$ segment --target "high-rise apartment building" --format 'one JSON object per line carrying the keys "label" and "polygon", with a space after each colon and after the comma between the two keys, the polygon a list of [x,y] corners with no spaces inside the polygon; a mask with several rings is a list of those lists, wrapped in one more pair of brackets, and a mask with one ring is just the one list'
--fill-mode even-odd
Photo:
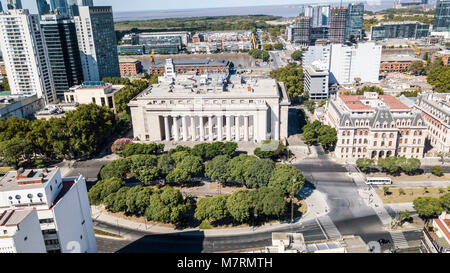
{"label": "high-rise apartment building", "polygon": [[312,6],[308,6],[304,7],[304,16],[313,18],[312,19],[312,27],[322,27],[327,26],[329,25],[330,5],[310,5]]}
{"label": "high-rise apartment building", "polygon": [[[30,226],[26,230],[32,241],[34,235],[37,245],[40,237],[45,246],[44,252],[53,253],[57,252],[66,253],[97,253],[97,247],[85,180],[83,176],[62,178],[59,167],[51,169],[33,169],[12,171],[5,174],[0,180],[0,208],[6,208],[6,211],[0,209],[0,215],[3,213],[16,214],[16,220],[12,224],[21,224],[20,229]],[[33,216],[26,226],[23,220],[27,215],[23,212],[31,209],[37,210],[37,219]],[[17,230],[10,230],[11,235],[17,235]],[[2,243],[2,237],[0,237],[0,246]],[[37,236],[40,229],[41,236]],[[42,252],[42,246],[40,250],[35,252]]]}
{"label": "high-rise apartment building", "polygon": [[63,98],[65,92],[72,86],[81,84],[83,81],[83,73],[78,45],[76,29],[74,21],[62,15],[52,14],[54,15],[45,15],[41,17],[41,25],[45,38],[49,54],[49,59],[54,81],[56,96],[59,98]]}
{"label": "high-rise apartment building", "polygon": [[85,81],[98,81],[105,77],[120,77],[120,73],[117,49],[117,45],[112,10],[112,6],[97,6],[93,7],[87,6],[79,6],[79,16],[74,17],[77,30],[77,35],[83,70],[83,77]]}
{"label": "high-rise apartment building", "polygon": [[57,10],[61,15],[68,16],[69,14],[69,10],[67,2],[67,0],[50,0],[51,11],[52,10]]}
{"label": "high-rise apartment building", "polygon": [[326,70],[329,70],[330,57],[331,51],[331,46],[329,45],[317,45],[315,46],[309,46],[307,51],[303,54],[302,64],[304,67],[311,66],[312,66],[314,62],[319,62],[323,64],[321,65],[324,65]]}
{"label": "high-rise apartment building", "polygon": [[50,9],[50,7],[46,0],[36,0],[36,3],[39,15],[44,15],[49,13]]}
{"label": "high-rise apartment building", "polygon": [[330,82],[342,84],[351,84],[357,81],[361,83],[379,83],[379,74],[381,59],[382,46],[371,42],[366,43],[359,43],[355,46],[346,46],[342,44],[335,44],[331,45],[330,60]]}
{"label": "high-rise apartment building", "polygon": [[69,10],[69,14],[71,17],[75,16],[79,16],[79,6],[93,6],[93,0],[67,0]]}
{"label": "high-rise apartment building", "polygon": [[301,16],[296,18],[294,24],[287,27],[286,30],[286,35],[288,40],[294,43],[296,43],[304,45],[310,45],[311,27],[312,18],[310,17]]}
{"label": "high-rise apartment building", "polygon": [[362,3],[350,3],[348,6],[348,14],[346,26],[346,38],[344,39],[351,39],[352,37],[357,40],[361,39],[362,37],[363,18],[364,12],[364,4]]}
{"label": "high-rise apartment building", "polygon": [[8,0],[7,2],[7,6],[8,10],[17,9],[22,9],[22,5],[21,0]]}
{"label": "high-rise apartment building", "polygon": [[20,10],[16,9],[0,14],[0,46],[2,51],[12,95],[32,95],[36,94],[39,98],[43,98],[48,103],[54,102],[56,98],[52,73],[50,66],[48,52],[43,33],[40,24],[39,15],[31,15],[27,9]]}
{"label": "high-rise apartment building", "polygon": [[348,12],[346,8],[332,8],[330,12],[329,29],[328,40],[329,38],[330,43],[344,43],[345,41]]}
{"label": "high-rise apartment building", "polygon": [[450,0],[437,0],[436,5],[435,14],[434,31],[439,32],[449,32],[450,30]]}

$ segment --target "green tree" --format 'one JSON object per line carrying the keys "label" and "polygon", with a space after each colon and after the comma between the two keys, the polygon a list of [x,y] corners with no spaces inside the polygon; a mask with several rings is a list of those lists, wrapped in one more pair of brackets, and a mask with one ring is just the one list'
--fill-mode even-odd
{"label": "green tree", "polygon": [[414,208],[418,213],[420,217],[425,218],[435,218],[442,213],[442,207],[440,202],[439,199],[431,197],[417,197],[413,202]]}
{"label": "green tree", "polygon": [[387,186],[383,186],[383,191],[385,196],[389,194],[391,192],[389,190],[391,189]]}
{"label": "green tree", "polygon": [[89,190],[88,194],[89,200],[91,205],[98,205],[103,202],[104,198],[113,193],[118,191],[121,188],[125,186],[125,182],[122,179],[118,178],[110,178],[108,179],[100,180]]}
{"label": "green tree", "polygon": [[269,159],[261,159],[253,162],[248,171],[247,176],[245,179],[246,186],[249,188],[253,188],[264,187],[268,185],[273,171],[275,167],[275,163]]}
{"label": "green tree", "polygon": [[227,167],[226,169],[227,164],[230,160],[229,156],[225,155],[220,155],[215,157],[211,160],[209,161],[205,164],[205,175],[211,179],[214,180],[221,182],[225,182],[225,181],[229,180],[228,172]]}
{"label": "green tree", "polygon": [[366,172],[370,170],[373,166],[374,164],[374,160],[367,158],[358,158],[356,162],[357,166],[361,171]]}
{"label": "green tree", "polygon": [[194,217],[200,221],[207,220],[210,222],[214,222],[219,221],[229,216],[229,213],[226,205],[228,198],[231,195],[226,194],[222,194],[214,197],[210,197],[202,198],[197,202],[197,206],[195,212]]}
{"label": "green tree", "polygon": [[122,212],[127,210],[127,202],[126,204],[127,199],[127,195],[129,191],[130,187],[122,187],[116,192],[109,194],[103,201],[103,202],[108,210],[112,212]]}
{"label": "green tree", "polygon": [[100,151],[100,150],[107,136],[111,135],[112,132],[115,125],[115,117],[113,112],[105,106],[101,107],[93,103],[89,104],[84,104],[77,107],[76,110],[70,111],[66,113],[65,119],[67,127],[67,132],[70,137],[69,141],[70,145],[77,156],[91,156]]}
{"label": "green tree", "polygon": [[287,66],[270,71],[270,76],[280,82],[284,83],[288,92],[289,97],[294,101],[298,101],[299,97],[303,92],[304,87],[303,78],[303,68],[295,63],[289,63]]}
{"label": "green tree", "polygon": [[234,192],[231,196],[229,196],[226,202],[227,209],[235,221],[239,223],[248,223],[252,215],[253,211],[254,198],[253,197],[248,190],[239,190]]}
{"label": "green tree", "polygon": [[190,182],[191,178],[191,177],[188,172],[182,169],[177,167],[170,171],[166,177],[166,180],[171,183],[181,184],[183,183]]}
{"label": "green tree", "polygon": [[130,160],[126,159],[118,159],[104,165],[100,171],[99,175],[100,179],[117,178],[126,178],[127,173],[129,173],[130,169]]}
{"label": "green tree", "polygon": [[385,94],[384,93],[383,89],[377,86],[363,86],[362,88],[358,88],[356,92],[357,95],[363,95],[365,91],[366,92],[375,92],[381,95]]}
{"label": "green tree", "polygon": [[450,193],[448,193],[439,197],[439,201],[443,210],[444,210],[448,213],[450,213]]}
{"label": "green tree", "polygon": [[0,158],[3,163],[9,166],[13,167],[17,169],[21,160],[31,157],[32,151],[32,145],[29,139],[12,138],[14,139],[7,141],[0,142]]}
{"label": "green tree", "polygon": [[3,77],[2,82],[2,90],[6,91],[10,91],[10,87],[9,84],[8,79],[7,77]]}
{"label": "green tree", "polygon": [[204,167],[202,158],[201,158],[197,156],[188,155],[187,157],[183,158],[181,162],[180,163],[176,165],[176,168],[183,170],[187,173],[192,176],[199,176],[203,174]]}
{"label": "green tree", "polygon": [[437,176],[443,176],[443,174],[444,174],[441,166],[437,165],[436,166],[432,166],[430,170],[432,174],[436,175]]}
{"label": "green tree", "polygon": [[158,168],[160,173],[164,178],[173,168],[173,164],[174,164],[173,160],[170,155],[166,154],[163,154],[158,157],[157,169]]}
{"label": "green tree", "polygon": [[231,182],[237,182],[243,184],[246,182],[246,178],[248,174],[250,168],[255,162],[259,160],[257,157],[244,154],[240,154],[239,156],[233,158],[227,163],[228,181]]}
{"label": "green tree", "polygon": [[283,216],[285,212],[287,203],[285,199],[284,200],[284,195],[283,191],[279,189],[263,187],[253,191],[250,193],[253,195],[254,205],[254,213],[261,217],[263,215],[269,218],[275,217],[279,218]]}
{"label": "green tree", "polygon": [[409,221],[409,220],[411,217],[410,212],[407,210],[403,211],[399,214],[399,215],[398,219],[400,223],[401,226],[405,221]]}
{"label": "green tree", "polygon": [[418,60],[411,63],[408,70],[409,72],[415,75],[424,75],[426,71],[424,64],[422,61]]}
{"label": "green tree", "polygon": [[412,174],[416,172],[420,169],[421,165],[421,163],[419,159],[414,158],[410,158],[403,161],[400,161],[399,166],[404,172],[408,174]]}
{"label": "green tree", "polygon": [[304,103],[304,104],[306,108],[307,108],[309,112],[313,113],[315,109],[315,102],[313,100],[309,100]]}
{"label": "green tree", "polygon": [[303,55],[303,51],[301,50],[296,50],[291,54],[291,58],[296,61],[300,61],[302,59]]}
{"label": "green tree", "polygon": [[379,167],[383,168],[384,171],[391,174],[397,173],[399,169],[397,158],[393,157],[388,157],[386,158],[382,158],[378,159],[378,163],[377,163]]}
{"label": "green tree", "polygon": [[[298,193],[298,191],[304,186],[305,179],[301,171],[296,168],[295,166],[286,164],[276,164],[269,181],[268,187],[278,189],[285,194],[289,194],[293,192],[294,195]],[[294,184],[294,178],[296,181]]]}

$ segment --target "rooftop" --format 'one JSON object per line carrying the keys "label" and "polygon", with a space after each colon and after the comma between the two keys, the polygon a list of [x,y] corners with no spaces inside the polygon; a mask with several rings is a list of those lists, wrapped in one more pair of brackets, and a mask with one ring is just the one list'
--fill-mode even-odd
{"label": "rooftop", "polygon": [[31,209],[27,209],[29,210],[6,210],[2,212],[0,212],[0,226],[16,226],[22,222],[33,210]]}
{"label": "rooftop", "polygon": [[138,60],[137,59],[127,58],[126,58],[120,58],[119,61],[120,64],[134,64],[142,62]]}
{"label": "rooftop", "polygon": [[[215,67],[230,66],[231,62],[227,60],[209,59],[173,59],[173,64],[176,66],[196,66]],[[166,63],[166,60],[155,60],[155,65],[152,66],[154,67],[164,67]]]}
{"label": "rooftop", "polygon": [[20,169],[16,171],[11,171],[5,174],[0,180],[0,191],[7,191],[21,189],[40,188],[52,178],[57,172],[59,168],[54,168],[52,169],[30,169],[26,170]]}
{"label": "rooftop", "polygon": [[347,107],[351,110],[355,111],[362,110],[360,111],[375,110],[379,106],[386,106],[390,108],[390,110],[409,110],[410,108],[399,100],[391,95],[379,95],[375,97],[370,97],[366,96],[367,92],[366,91],[365,95],[348,95],[340,94],[338,95]]}
{"label": "rooftop", "polygon": [[382,55],[381,60],[381,62],[406,62],[419,61],[421,60],[413,56],[404,54],[405,55]]}

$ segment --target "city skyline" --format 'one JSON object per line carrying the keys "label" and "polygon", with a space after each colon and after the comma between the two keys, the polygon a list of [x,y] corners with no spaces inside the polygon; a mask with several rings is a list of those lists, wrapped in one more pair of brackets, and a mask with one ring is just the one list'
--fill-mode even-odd
{"label": "city skyline", "polygon": [[[162,2],[153,3],[149,3],[145,0],[132,0],[134,5],[130,5],[129,2],[118,0],[94,0],[94,5],[101,6],[112,6],[114,12],[121,12],[153,10],[177,10],[205,8],[235,7],[254,6],[286,5],[294,5],[330,3],[339,3],[339,1],[315,0],[252,0],[246,1],[244,5],[242,1],[234,0],[227,1],[226,3],[222,1],[216,0],[207,1],[207,3],[203,0],[193,0],[188,2],[179,0],[170,0]],[[33,13],[37,13],[36,0],[22,0],[22,7],[28,9]],[[368,0],[366,1],[357,1],[355,2],[379,3],[383,0]],[[1,0],[3,8],[6,11],[6,0]],[[353,1],[344,1],[343,4],[348,3]]]}

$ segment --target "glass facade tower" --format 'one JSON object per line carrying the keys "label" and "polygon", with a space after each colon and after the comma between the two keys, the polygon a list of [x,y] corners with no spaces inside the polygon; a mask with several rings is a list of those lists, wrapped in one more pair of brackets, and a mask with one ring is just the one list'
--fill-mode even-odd
{"label": "glass facade tower", "polygon": [[348,14],[346,28],[346,39],[348,40],[352,38],[353,37],[358,40],[362,38],[363,17],[364,13],[364,4],[362,3],[350,3],[348,6]]}
{"label": "glass facade tower", "polygon": [[450,31],[450,0],[437,0],[435,14],[434,31],[439,32],[446,32]]}

